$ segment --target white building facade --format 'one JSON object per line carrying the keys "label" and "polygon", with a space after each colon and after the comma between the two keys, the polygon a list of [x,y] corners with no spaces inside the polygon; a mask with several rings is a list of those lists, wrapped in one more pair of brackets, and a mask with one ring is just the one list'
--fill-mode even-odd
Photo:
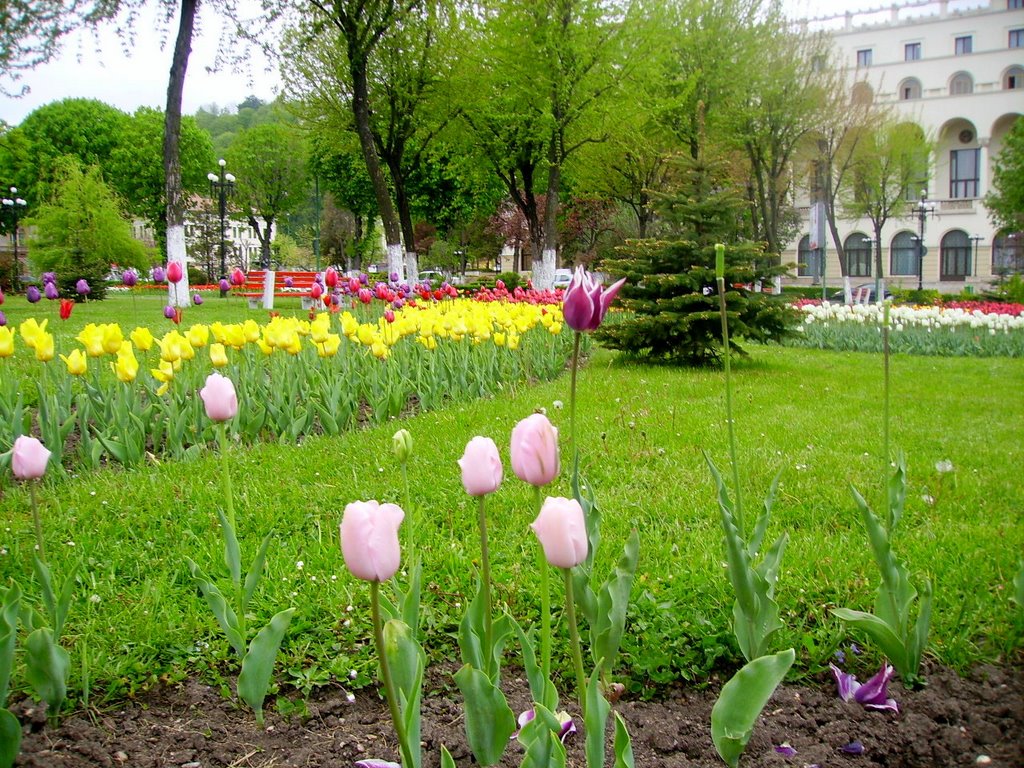
{"label": "white building facade", "polygon": [[[867,89],[875,103],[891,107],[902,121],[918,125],[934,146],[924,206],[914,202],[901,218],[888,221],[882,231],[883,278],[889,286],[933,288],[949,294],[986,287],[1007,274],[1024,272],[1024,234],[996,229],[982,200],[991,187],[993,165],[1008,132],[1024,112],[1024,0],[981,0],[972,4],[963,0],[926,0],[868,12],[807,21],[809,27],[829,29],[852,88]],[[837,222],[851,283],[868,283],[874,279],[873,226],[868,219],[841,219]],[[800,276],[789,282],[812,284],[820,272],[810,233],[810,200],[806,192],[796,198],[805,218],[802,232],[783,254],[783,261],[801,262]],[[830,238],[826,238],[825,273],[827,283],[838,285],[843,274]],[[924,217],[924,258],[918,243]]]}

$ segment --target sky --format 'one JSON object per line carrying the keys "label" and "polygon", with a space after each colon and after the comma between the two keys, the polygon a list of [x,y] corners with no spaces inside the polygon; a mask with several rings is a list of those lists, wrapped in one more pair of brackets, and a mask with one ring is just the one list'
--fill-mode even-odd
{"label": "sky", "polygon": [[[81,33],[68,37],[58,58],[25,74],[17,85],[27,85],[30,91],[20,99],[0,94],[0,119],[14,126],[35,108],[53,101],[71,97],[94,98],[131,113],[140,106],[165,107],[166,91],[177,19],[164,24],[155,8],[156,4],[145,4],[135,31],[136,39],[129,49],[110,25],[96,33]],[[204,13],[202,4],[188,67],[183,99],[183,114],[194,114],[200,107],[214,104],[233,107],[251,95],[270,102],[281,89],[277,72],[266,72],[267,60],[256,50],[251,51],[250,73],[234,73],[229,70],[215,71],[222,26],[213,12]],[[884,5],[886,0],[785,0],[784,5],[790,15],[796,18],[870,9]]]}

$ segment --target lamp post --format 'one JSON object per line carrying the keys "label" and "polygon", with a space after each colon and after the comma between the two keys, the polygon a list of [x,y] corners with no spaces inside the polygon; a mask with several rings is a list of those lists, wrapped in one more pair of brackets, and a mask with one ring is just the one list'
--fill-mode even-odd
{"label": "lamp post", "polygon": [[[235,177],[225,171],[226,161],[221,157],[219,164],[221,172],[220,176],[214,173],[209,173],[208,178],[210,182],[211,196],[216,196],[219,204],[220,242],[219,248],[220,264],[220,280],[226,279],[226,259],[225,226],[227,197],[233,192],[235,185]],[[221,290],[221,297],[226,296],[226,291]]]}
{"label": "lamp post", "polygon": [[18,274],[19,270],[18,255],[18,221],[22,212],[27,204],[25,200],[17,196],[18,189],[12,185],[10,189],[11,197],[4,197],[0,202],[9,214],[12,224],[12,240],[13,254],[11,272],[11,287],[12,291],[18,290],[19,286]]}
{"label": "lamp post", "polygon": [[927,190],[921,190],[920,198],[917,204],[913,209],[918,218],[919,222],[918,255],[918,291],[923,290],[923,262],[926,250],[924,243],[925,222],[929,214],[935,216],[935,203],[926,200]]}
{"label": "lamp post", "polygon": [[972,243],[972,261],[971,276],[977,276],[977,264],[978,246],[981,240],[984,239],[983,236],[977,234],[972,234],[969,239]]}

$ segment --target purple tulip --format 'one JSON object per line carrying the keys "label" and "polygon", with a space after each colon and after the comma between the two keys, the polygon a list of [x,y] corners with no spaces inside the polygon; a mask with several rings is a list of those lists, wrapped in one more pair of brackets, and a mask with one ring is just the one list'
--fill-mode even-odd
{"label": "purple tulip", "polygon": [[76,283],[76,292],[83,296],[88,294],[92,291],[87,281],[83,278],[84,279],[79,279]]}
{"label": "purple tulip", "polygon": [[58,298],[59,294],[56,285],[52,282],[46,282],[44,286],[44,294],[46,298],[50,300],[54,300]]}
{"label": "purple tulip", "polygon": [[858,740],[854,740],[854,741],[839,748],[844,753],[852,755],[861,755],[864,751],[864,745]]}
{"label": "purple tulip", "polygon": [[164,282],[166,275],[164,268],[160,266],[157,266],[152,269],[152,278],[154,282],[159,283]]}
{"label": "purple tulip", "polygon": [[126,269],[122,275],[122,282],[124,286],[131,288],[137,284],[138,280],[138,276],[134,269]]}
{"label": "purple tulip", "polygon": [[857,681],[854,675],[843,672],[833,664],[829,664],[837,683],[838,694],[845,701],[853,699],[867,708],[878,709],[887,709],[898,713],[898,706],[894,699],[887,697],[887,686],[894,673],[894,668],[890,665],[884,664],[879,672],[869,680],[862,684]]}
{"label": "purple tulip", "polygon": [[605,290],[594,276],[579,265],[576,269],[573,277],[563,296],[563,313],[566,324],[575,331],[583,332],[596,330],[600,325],[611,303],[625,282],[625,277]]}
{"label": "purple tulip", "polygon": [[165,318],[174,320],[176,313],[175,307],[168,305],[164,307],[163,313]]}
{"label": "purple tulip", "polygon": [[198,306],[203,303],[203,298],[198,292],[193,294],[192,300],[194,305]]}
{"label": "purple tulip", "polygon": [[289,288],[293,287],[294,282],[292,277],[289,276],[284,279],[284,285]]}
{"label": "purple tulip", "polygon": [[396,272],[391,272],[389,277],[391,282],[398,282],[399,278],[399,274]]}
{"label": "purple tulip", "polygon": [[223,294],[229,291],[231,286],[229,281],[225,278],[221,278],[218,284],[219,289]]}
{"label": "purple tulip", "polygon": [[33,304],[39,302],[41,298],[41,295],[39,290],[36,286],[32,285],[27,288],[26,293],[26,297],[29,302]]}
{"label": "purple tulip", "polygon": [[54,272],[44,272],[42,275],[42,280],[45,285],[54,284],[56,281],[56,276]]}
{"label": "purple tulip", "polygon": [[[561,742],[564,744],[569,735],[578,732],[573,719],[564,711],[556,714],[561,724],[561,728],[559,736]],[[523,712],[518,716],[517,721],[520,730],[535,718],[535,711],[531,709]],[[518,729],[512,736],[513,740],[518,734]]]}
{"label": "purple tulip", "polygon": [[797,750],[787,743],[782,744],[774,747],[776,753],[788,758],[797,755]]}
{"label": "purple tulip", "polygon": [[5,313],[1,310],[0,311],[0,327],[6,326],[7,325],[7,321]]}
{"label": "purple tulip", "polygon": [[369,279],[367,274],[365,273],[361,273],[359,277],[359,280],[362,285],[368,285]]}

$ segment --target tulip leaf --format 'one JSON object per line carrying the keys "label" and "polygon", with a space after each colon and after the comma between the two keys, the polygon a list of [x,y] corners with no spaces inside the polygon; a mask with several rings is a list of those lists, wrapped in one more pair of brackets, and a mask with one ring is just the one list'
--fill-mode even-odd
{"label": "tulip leaf", "polygon": [[426,660],[422,649],[410,627],[403,621],[396,619],[386,621],[383,630],[385,653],[395,686],[398,692],[409,747],[418,766],[420,751],[420,698],[423,676]]}
{"label": "tulip leaf", "polygon": [[93,427],[93,431],[98,441],[109,454],[119,463],[123,465],[127,465],[127,455],[125,447],[114,439],[107,436],[99,429]]}
{"label": "tulip leaf", "polygon": [[225,550],[224,555],[225,563],[228,567],[233,583],[237,586],[241,585],[241,559],[239,543],[235,532],[232,526],[222,510],[217,508],[217,515],[223,531],[225,542]]}
{"label": "tulip leaf", "polygon": [[639,555],[639,538],[637,530],[633,529],[624,547],[624,551],[615,570],[599,590],[596,616],[591,625],[591,651],[595,664],[602,663],[603,669],[610,672],[614,670],[615,661],[624,632],[628,605]]}
{"label": "tulip leaf", "polygon": [[194,561],[189,558],[185,558],[193,578],[196,584],[202,593],[229,643],[240,658],[244,656],[245,652],[244,638],[242,637],[237,616],[218,588]]}
{"label": "tulip leaf", "polygon": [[834,608],[832,613],[845,622],[867,634],[879,647],[883,653],[902,675],[907,668],[908,664],[907,651],[903,641],[889,624],[874,614],[843,608]]}
{"label": "tulip leaf", "polygon": [[535,717],[522,727],[517,738],[524,748],[524,756],[519,768],[566,768],[566,751],[560,740],[561,724],[558,718],[544,706],[535,702],[534,707]]}
{"label": "tulip leaf", "polygon": [[760,550],[765,535],[776,496],[782,472],[781,467],[775,475],[763,502],[762,511],[756,520],[753,533],[747,547],[748,554],[752,558],[756,558]]}
{"label": "tulip leaf", "polygon": [[499,687],[482,671],[466,664],[454,676],[464,700],[465,728],[468,742],[474,758],[481,766],[492,766],[498,764],[507,746],[510,737],[516,729],[516,719]]}
{"label": "tulip leaf", "polygon": [[262,575],[268,549],[274,532],[271,530],[266,534],[245,578],[242,602],[241,611],[245,612]]}
{"label": "tulip leaf", "polygon": [[10,677],[13,665],[17,632],[18,617],[21,597],[21,590],[17,583],[13,584],[3,592],[3,600],[0,604],[0,709],[6,706]]}
{"label": "tulip leaf", "polygon": [[397,588],[400,616],[413,631],[414,636],[418,636],[419,630],[421,585],[422,577],[422,564],[418,561],[412,568],[408,588],[405,592]]}
{"label": "tulip leaf", "polygon": [[6,709],[0,707],[0,768],[11,768],[20,751],[20,745],[22,737],[21,725],[16,716]]}
{"label": "tulip leaf", "polygon": [[66,683],[70,665],[70,657],[67,651],[55,642],[53,633],[50,628],[42,627],[32,632],[25,641],[26,655],[26,678],[36,693],[48,706],[48,716],[52,721],[56,720],[61,706],[66,697]]}
{"label": "tulip leaf", "polygon": [[542,705],[550,711],[557,710],[559,702],[557,691],[551,681],[545,677],[537,659],[533,643],[513,617],[508,618],[518,638],[523,656],[523,665],[529,685],[533,701]]}
{"label": "tulip leaf", "polygon": [[604,762],[604,741],[607,718],[610,711],[610,705],[601,693],[600,676],[602,663],[599,659],[588,683],[586,693],[586,706],[584,722],[585,728],[585,752],[587,768],[603,768]]}
{"label": "tulip leaf", "polygon": [[52,579],[48,566],[36,553],[33,557],[33,564],[36,575],[40,583],[40,588],[44,605],[49,616],[49,620],[52,625],[56,623],[57,601],[53,590]]}
{"label": "tulip leaf", "polygon": [[441,757],[440,764],[441,768],[456,768],[456,765],[450,753],[443,744],[441,746]]}
{"label": "tulip leaf", "polygon": [[757,718],[773,693],[785,676],[795,659],[795,650],[787,649],[776,654],[757,658],[745,665],[725,684],[712,710],[711,719],[712,740],[721,758],[732,768],[737,768],[740,757],[751,737]]}
{"label": "tulip leaf", "polygon": [[238,696],[253,709],[258,725],[263,726],[263,704],[273,671],[279,649],[292,617],[296,609],[290,608],[276,614],[256,635],[250,644],[248,651],[242,661],[237,683]]}
{"label": "tulip leaf", "polygon": [[894,533],[901,519],[905,505],[906,491],[906,458],[901,450],[897,455],[895,469],[888,483],[888,513],[887,527],[890,537]]}
{"label": "tulip leaf", "polygon": [[635,768],[634,757],[631,743],[631,739],[624,721],[620,714],[616,712],[615,717],[614,752],[615,757],[614,768]]}

